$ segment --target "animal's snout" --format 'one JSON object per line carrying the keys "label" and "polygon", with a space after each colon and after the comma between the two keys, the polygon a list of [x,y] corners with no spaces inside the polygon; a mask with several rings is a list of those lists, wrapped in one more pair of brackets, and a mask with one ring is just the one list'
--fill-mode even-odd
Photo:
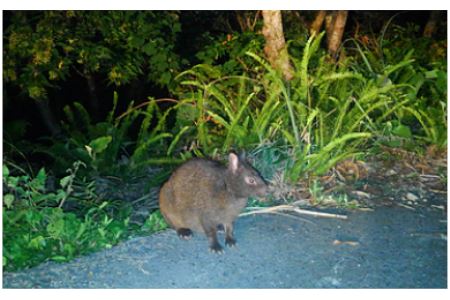
{"label": "animal's snout", "polygon": [[269,189],[268,185],[265,183],[263,183],[257,190],[256,192],[257,196],[262,197],[263,197],[268,193]]}

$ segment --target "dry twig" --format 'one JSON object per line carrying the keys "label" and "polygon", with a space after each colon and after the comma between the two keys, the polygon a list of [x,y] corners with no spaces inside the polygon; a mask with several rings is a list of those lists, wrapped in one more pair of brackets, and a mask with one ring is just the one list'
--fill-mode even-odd
{"label": "dry twig", "polygon": [[278,206],[270,207],[266,208],[256,207],[249,207],[248,209],[252,210],[253,211],[242,213],[241,212],[240,217],[254,214],[273,213],[274,213],[282,211],[288,211],[293,212],[299,214],[311,215],[317,217],[322,217],[342,219],[347,219],[346,215],[333,214],[321,212],[317,212],[301,209],[297,207],[289,205],[280,205]]}

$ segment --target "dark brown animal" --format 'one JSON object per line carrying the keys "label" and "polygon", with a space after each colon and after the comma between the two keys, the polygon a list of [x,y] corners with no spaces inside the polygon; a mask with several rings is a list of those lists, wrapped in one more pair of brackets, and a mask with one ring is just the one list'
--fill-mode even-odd
{"label": "dark brown animal", "polygon": [[161,212],[166,220],[177,232],[180,237],[186,239],[190,238],[193,231],[206,234],[208,238],[210,250],[220,254],[223,250],[217,239],[217,230],[219,226],[223,226],[225,233],[225,244],[231,247],[235,245],[236,241],[233,236],[233,223],[246,204],[248,196],[262,196],[266,194],[267,186],[256,170],[242,160],[235,153],[230,153],[228,168],[215,161],[197,158],[190,160],[179,167],[162,187],[159,196],[159,201]]}

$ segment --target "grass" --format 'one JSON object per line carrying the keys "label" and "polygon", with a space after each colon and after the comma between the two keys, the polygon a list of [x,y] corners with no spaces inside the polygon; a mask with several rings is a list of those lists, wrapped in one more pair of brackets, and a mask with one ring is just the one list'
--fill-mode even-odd
{"label": "grass", "polygon": [[196,105],[192,114],[193,136],[198,142],[197,144],[203,153],[225,153],[231,149],[252,149],[268,143],[278,144],[288,161],[286,165],[286,178],[294,183],[307,174],[323,174],[340,161],[360,154],[366,145],[379,135],[383,124],[402,109],[408,109],[409,102],[406,98],[411,87],[403,83],[396,84],[385,80],[392,74],[410,66],[412,60],[406,59],[395,65],[387,66],[379,77],[369,78],[351,68],[344,62],[338,65],[328,63],[325,55],[321,54],[319,45],[324,34],[309,39],[299,60],[293,58],[295,68],[294,79],[289,83],[262,58],[251,52],[246,53],[261,67],[259,73],[236,76],[223,76],[218,69],[208,65],[199,65],[180,74],[177,78],[180,83],[179,97]]}

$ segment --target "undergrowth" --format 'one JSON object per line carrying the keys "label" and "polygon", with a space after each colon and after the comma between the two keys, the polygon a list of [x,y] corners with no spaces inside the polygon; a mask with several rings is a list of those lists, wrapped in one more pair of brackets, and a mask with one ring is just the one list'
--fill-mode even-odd
{"label": "undergrowth", "polygon": [[[405,110],[414,114],[425,123],[430,122],[429,118],[419,116],[421,112],[413,109],[414,102],[411,97],[412,85],[404,82],[395,82],[389,78],[410,67],[413,61],[407,57],[395,64],[386,66],[378,76],[368,76],[352,67],[351,61],[343,60],[338,64],[330,63],[319,47],[323,34],[316,37],[311,37],[306,44],[301,57],[292,57],[295,71],[293,81],[287,82],[263,59],[255,53],[247,52],[247,56],[253,58],[258,67],[254,73],[228,76],[219,69],[209,65],[199,65],[179,74],[177,78],[180,82],[179,97],[192,105],[180,106],[177,110],[177,120],[184,124],[191,122],[192,137],[196,141],[195,145],[205,153],[225,153],[231,149],[251,149],[269,143],[280,149],[285,155],[286,178],[293,183],[308,174],[322,175],[341,160],[362,154],[366,147],[385,133],[386,124],[402,124],[397,120]],[[430,136],[431,140],[437,137],[434,131],[424,126],[426,137]],[[392,132],[402,134],[402,128],[397,125]]]}
{"label": "undergrowth", "polygon": [[[96,177],[114,177],[125,181],[143,178],[151,186],[160,186],[174,167],[193,156],[223,157],[230,149],[249,153],[255,166],[268,181],[276,175],[287,185],[295,185],[306,179],[311,182],[310,193],[318,203],[325,199],[319,186],[314,185],[315,178],[326,173],[342,160],[364,157],[375,146],[384,145],[414,150],[430,144],[443,149],[447,144],[447,79],[445,54],[437,51],[443,47],[421,39],[417,48],[405,29],[395,28],[393,38],[389,40],[382,35],[378,38],[346,40],[339,62],[332,61],[321,46],[324,33],[311,37],[299,49],[294,41],[289,43],[294,76],[289,83],[263,58],[260,40],[250,43],[244,36],[226,46],[239,48],[219,51],[222,43],[215,43],[198,56],[205,62],[178,74],[172,92],[178,99],[155,99],[150,97],[143,103],[130,102],[124,112],[118,112],[118,93],[113,94],[113,107],[103,122],[94,122],[85,108],[78,102],[64,108],[64,137],[42,139],[40,144],[20,143],[27,125],[21,122],[6,126],[5,136],[13,138],[6,146],[3,168],[3,265],[6,270],[14,270],[35,265],[45,260],[66,261],[76,256],[112,246],[133,234],[154,232],[168,227],[158,210],[151,211],[144,223],[138,226],[130,222],[131,205],[113,198],[103,198],[97,195]],[[41,168],[34,177],[17,165],[5,159],[13,153],[22,160],[29,154],[44,154],[53,162],[47,170]],[[425,44],[435,50],[432,59],[424,61]],[[213,57],[228,54],[229,60],[221,65]],[[346,197],[338,197],[335,202],[342,206],[350,205]],[[58,180],[50,189],[48,171]],[[165,165],[156,173],[149,170]]]}
{"label": "undergrowth", "polygon": [[[59,181],[58,188],[54,191],[49,191],[47,185],[47,174],[43,167],[34,178],[20,170],[12,169],[21,173],[13,175],[7,165],[3,164],[3,184],[4,188],[3,203],[3,266],[5,270],[10,271],[34,266],[44,261],[50,260],[60,262],[67,261],[77,256],[101,249],[111,247],[132,234],[153,232],[165,229],[167,226],[158,211],[152,213],[142,227],[133,227],[129,222],[129,212],[121,207],[115,207],[113,202],[95,198],[91,193],[91,200],[84,192],[81,204],[77,199],[75,185],[78,169],[85,165],[78,161],[68,171],[69,175],[64,177]],[[78,205],[76,210],[70,208],[71,201]],[[84,186],[85,191],[90,187]]]}

